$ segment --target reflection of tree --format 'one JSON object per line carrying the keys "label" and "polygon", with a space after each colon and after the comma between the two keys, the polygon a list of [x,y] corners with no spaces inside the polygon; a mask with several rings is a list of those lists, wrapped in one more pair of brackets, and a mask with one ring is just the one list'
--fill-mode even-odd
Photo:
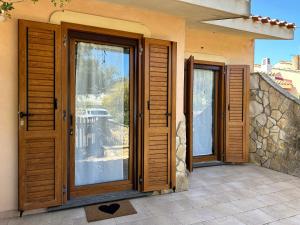
{"label": "reflection of tree", "polygon": [[113,116],[115,121],[123,124],[127,126],[129,126],[129,83],[128,79],[126,79],[121,81],[115,82],[115,83],[106,94],[103,99],[102,104],[104,108],[108,110],[111,115]]}
{"label": "reflection of tree", "polygon": [[106,92],[110,88],[114,81],[118,76],[118,69],[115,67],[105,63],[105,58],[106,54],[104,50],[96,49],[93,45],[83,44],[78,44],[77,55],[76,78],[77,81],[76,86],[76,90],[77,94],[101,94]]}
{"label": "reflection of tree", "polygon": [[[128,146],[129,140],[129,78],[125,66],[126,60],[124,60],[125,54],[129,54],[122,47],[118,47],[79,42],[77,43],[76,64],[76,113],[77,119],[76,123],[77,129],[81,131],[76,133],[81,142],[77,150],[81,153],[83,157],[92,156],[102,157],[107,146]],[[81,141],[86,139],[88,141]]]}

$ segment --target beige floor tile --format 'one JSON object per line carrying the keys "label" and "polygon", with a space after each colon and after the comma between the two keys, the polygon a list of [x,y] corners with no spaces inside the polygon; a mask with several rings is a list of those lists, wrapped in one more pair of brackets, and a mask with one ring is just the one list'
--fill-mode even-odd
{"label": "beige floor tile", "polygon": [[290,207],[298,211],[300,211],[300,198],[297,199],[289,201],[288,200],[285,204]]}
{"label": "beige floor tile", "polygon": [[261,208],[262,211],[271,216],[274,218],[278,219],[282,219],[297,215],[299,212],[294,209],[283,203],[280,203],[278,204]]}
{"label": "beige floor tile", "polygon": [[75,218],[77,219],[73,219],[73,225],[116,225],[116,222],[114,218],[110,219],[97,221],[93,222],[87,222],[86,218]]}
{"label": "beige floor tile", "polygon": [[234,206],[238,207],[241,211],[242,212],[244,212],[260,208],[265,207],[267,204],[254,198],[245,198],[247,199],[242,199],[235,201],[231,202]]}
{"label": "beige floor tile", "polygon": [[201,223],[204,225],[246,225],[237,219],[231,216],[229,217],[221,218],[208,221]]}
{"label": "beige floor tile", "polygon": [[265,213],[259,209],[254,210],[245,212],[233,216],[235,217],[240,221],[248,225],[260,225],[276,221],[276,219]]}
{"label": "beige floor tile", "polygon": [[173,217],[167,216],[150,216],[152,217],[148,217],[148,218],[132,222],[122,223],[119,224],[126,225],[181,225],[181,223]]}

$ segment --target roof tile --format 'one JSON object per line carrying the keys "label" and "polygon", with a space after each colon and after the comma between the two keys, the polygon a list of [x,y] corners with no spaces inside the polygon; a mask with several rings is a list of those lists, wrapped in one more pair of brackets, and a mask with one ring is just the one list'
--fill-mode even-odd
{"label": "roof tile", "polygon": [[296,24],[294,23],[289,23],[286,21],[281,21],[277,19],[272,19],[269,17],[255,16],[253,15],[249,17],[246,17],[246,19],[252,19],[254,23],[255,22],[261,22],[262,24],[266,24],[268,23],[274,26],[275,25],[282,27],[286,27],[288,29],[294,29],[296,28]]}

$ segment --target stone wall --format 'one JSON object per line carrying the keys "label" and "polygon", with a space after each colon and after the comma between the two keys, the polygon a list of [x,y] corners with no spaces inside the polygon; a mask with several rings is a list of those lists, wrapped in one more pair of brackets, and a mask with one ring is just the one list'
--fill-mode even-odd
{"label": "stone wall", "polygon": [[188,190],[189,183],[188,179],[189,173],[186,168],[186,126],[185,121],[180,121],[177,127],[176,134],[176,192]]}
{"label": "stone wall", "polygon": [[250,161],[267,168],[294,175],[300,177],[300,101],[279,86],[270,78],[266,75],[262,74],[252,74],[251,79],[250,116]]}

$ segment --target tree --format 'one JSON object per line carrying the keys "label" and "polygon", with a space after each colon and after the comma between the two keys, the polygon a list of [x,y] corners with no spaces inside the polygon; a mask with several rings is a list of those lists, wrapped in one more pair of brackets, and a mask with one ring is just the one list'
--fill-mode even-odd
{"label": "tree", "polygon": [[[14,8],[14,4],[19,3],[24,1],[25,0],[8,1],[0,0],[0,16],[4,17],[5,18],[11,18],[11,12]],[[50,0],[55,7],[57,6],[62,7],[68,2],[71,0]],[[39,1],[40,0],[30,0],[35,3]]]}

